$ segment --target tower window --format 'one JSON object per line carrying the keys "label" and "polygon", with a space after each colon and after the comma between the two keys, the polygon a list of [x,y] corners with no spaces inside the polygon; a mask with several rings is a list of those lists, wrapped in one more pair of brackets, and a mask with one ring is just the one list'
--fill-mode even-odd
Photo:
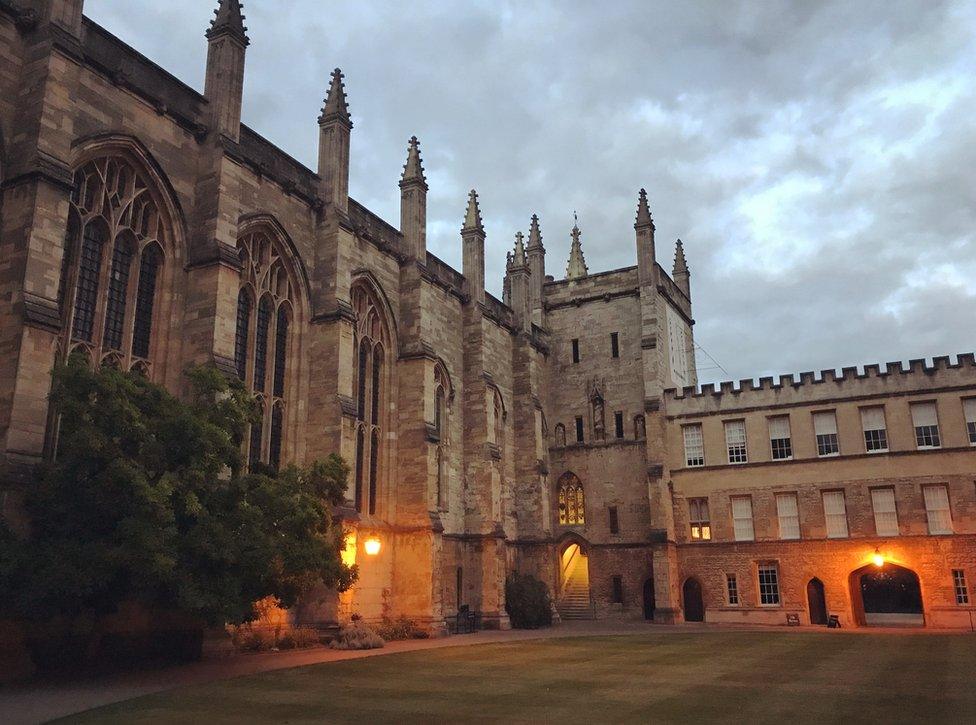
{"label": "tower window", "polygon": [[572,339],[572,362],[575,364],[580,362],[580,358],[579,339]]}
{"label": "tower window", "polygon": [[623,588],[622,577],[618,575],[612,577],[612,603],[623,603]]}
{"label": "tower window", "polygon": [[608,508],[609,522],[609,529],[611,534],[619,534],[619,525],[618,510],[616,506],[612,506]]}
{"label": "tower window", "polygon": [[584,434],[583,419],[580,415],[575,418],[576,434],[576,441],[580,443],[584,442]]}
{"label": "tower window", "polygon": [[615,420],[615,430],[616,438],[620,439],[624,438],[624,429],[623,412],[617,412],[614,414]]}
{"label": "tower window", "polygon": [[610,334],[611,344],[611,352],[612,358],[619,358],[619,335],[616,331]]}

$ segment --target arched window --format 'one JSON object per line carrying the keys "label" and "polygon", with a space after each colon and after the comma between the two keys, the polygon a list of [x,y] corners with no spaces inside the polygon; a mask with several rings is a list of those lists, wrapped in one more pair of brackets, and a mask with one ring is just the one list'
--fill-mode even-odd
{"label": "arched window", "polygon": [[356,377],[357,411],[355,505],[357,511],[375,514],[385,468],[383,437],[387,427],[388,404],[387,355],[393,344],[382,308],[369,287],[362,283],[354,285],[351,295],[352,306],[356,314],[356,338],[354,366]]}
{"label": "arched window", "polygon": [[434,371],[435,396],[434,427],[436,442],[435,458],[436,472],[436,505],[439,510],[446,511],[449,507],[449,491],[447,473],[447,448],[449,444],[448,415],[447,404],[450,382],[446,372],[441,363],[438,363]]}
{"label": "arched window", "polygon": [[564,447],[566,444],[566,432],[565,425],[560,423],[555,426],[554,432],[555,434],[555,445],[558,447]]}
{"label": "arched window", "polygon": [[504,444],[504,437],[506,413],[500,392],[494,388],[493,410],[494,420],[494,441],[496,446],[501,450]]}
{"label": "arched window", "polygon": [[575,474],[568,472],[562,475],[558,482],[558,499],[559,521],[560,525],[583,525],[585,521],[584,493],[582,484]]}
{"label": "arched window", "polygon": [[170,243],[172,232],[164,218],[146,176],[121,156],[104,156],[85,163],[75,173],[59,291],[66,352],[79,348],[98,363],[110,364],[121,369],[137,369],[148,374],[151,368],[154,308],[164,249]]}
{"label": "arched window", "polygon": [[[262,461],[277,470],[282,464],[287,445],[286,424],[288,411],[289,369],[292,363],[293,306],[297,292],[296,284],[286,270],[282,245],[278,238],[262,226],[258,230],[243,234],[238,241],[238,253],[242,264],[241,287],[238,295],[234,357],[236,371],[247,387],[260,396],[262,403],[262,420],[253,423],[248,442],[248,463],[252,471]],[[255,299],[257,312],[252,314]]]}

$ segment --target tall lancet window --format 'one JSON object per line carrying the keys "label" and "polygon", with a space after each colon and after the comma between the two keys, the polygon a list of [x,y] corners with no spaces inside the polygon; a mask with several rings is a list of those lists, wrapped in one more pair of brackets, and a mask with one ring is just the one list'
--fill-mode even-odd
{"label": "tall lancet window", "polygon": [[435,496],[437,510],[446,511],[449,507],[449,481],[447,471],[447,452],[449,444],[448,411],[448,401],[449,381],[445,370],[439,362],[435,369],[435,392],[434,429],[436,441],[435,458],[436,474],[436,492]]}
{"label": "tall lancet window", "polygon": [[154,355],[154,328],[158,326],[154,307],[165,257],[163,251],[171,244],[172,232],[147,176],[125,157],[110,155],[94,159],[81,166],[75,173],[59,290],[59,296],[64,334],[63,351],[83,353],[96,364],[108,364],[121,369],[136,369],[149,373]]}
{"label": "tall lancet window", "polygon": [[355,505],[357,511],[374,515],[382,492],[386,468],[384,439],[389,411],[389,370],[387,356],[392,344],[386,317],[374,293],[363,283],[353,286],[351,297],[356,317],[356,338],[354,368],[356,375],[355,387],[357,398],[355,492]]}
{"label": "tall lancet window", "polygon": [[293,328],[292,319],[296,285],[286,270],[281,241],[264,229],[242,235],[238,242],[238,251],[242,266],[242,286],[238,296],[235,335],[234,363],[237,373],[247,387],[255,393],[261,409],[260,420],[252,423],[247,445],[247,459],[250,470],[254,470],[262,463],[276,470],[281,466],[288,444],[286,425],[289,407],[290,363],[294,360]]}

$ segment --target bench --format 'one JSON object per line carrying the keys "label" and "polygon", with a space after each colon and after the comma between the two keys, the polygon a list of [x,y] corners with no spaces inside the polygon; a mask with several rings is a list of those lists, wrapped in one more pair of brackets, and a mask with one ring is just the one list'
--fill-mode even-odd
{"label": "bench", "polygon": [[462,605],[458,610],[454,627],[454,634],[468,634],[477,631],[481,628],[481,613],[471,611],[469,605]]}

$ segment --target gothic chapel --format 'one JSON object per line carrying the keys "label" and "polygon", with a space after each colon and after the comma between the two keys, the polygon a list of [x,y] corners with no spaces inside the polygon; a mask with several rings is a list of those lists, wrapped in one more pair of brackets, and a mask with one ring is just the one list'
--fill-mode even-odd
{"label": "gothic chapel", "polygon": [[[82,353],[94,364],[136,369],[178,394],[186,365],[210,362],[242,380],[261,402],[264,419],[246,437],[249,464],[304,463],[338,451],[353,469],[341,514],[348,534],[346,557],[359,565],[360,579],[348,593],[317,592],[292,613],[301,624],[406,615],[438,634],[464,605],[491,627],[509,627],[504,598],[506,576],[516,570],[547,582],[561,618],[632,617],[670,623],[685,620],[786,622],[786,615],[821,616],[809,588],[848,623],[871,624],[873,603],[859,598],[872,555],[883,555],[921,581],[923,622],[957,627],[974,617],[967,589],[976,550],[976,366],[971,355],[882,370],[876,367],[697,389],[690,277],[681,242],[659,248],[646,192],[636,194],[635,266],[591,273],[584,259],[581,229],[575,224],[564,279],[547,275],[541,220],[526,209],[529,236],[515,235],[500,300],[485,292],[485,234],[477,192],[458,200],[462,270],[455,270],[426,250],[426,181],[418,139],[407,142],[398,225],[389,224],[347,195],[353,127],[342,72],[334,70],[321,114],[317,169],[307,169],[240,121],[248,40],[240,0],[220,0],[209,30],[205,89],[202,95],[82,15],[83,0],[0,0],[0,490],[4,516],[16,516],[19,497],[54,436],[48,414],[49,372],[58,357]],[[873,514],[890,503],[869,492],[884,488],[898,517],[880,536]],[[916,444],[917,427],[929,427],[928,445]]]}

